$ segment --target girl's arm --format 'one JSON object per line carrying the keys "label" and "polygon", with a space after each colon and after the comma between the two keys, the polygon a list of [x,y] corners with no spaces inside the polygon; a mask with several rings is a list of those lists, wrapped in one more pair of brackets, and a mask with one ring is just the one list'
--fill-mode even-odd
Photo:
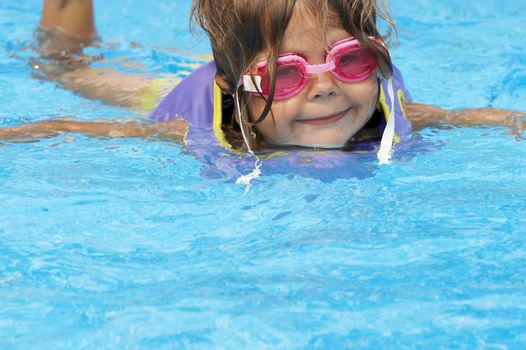
{"label": "girl's arm", "polygon": [[183,120],[177,120],[168,122],[154,123],[150,123],[134,121],[117,121],[100,122],[65,120],[51,120],[39,122],[30,123],[12,127],[0,128],[0,140],[15,142],[25,142],[32,141],[36,139],[49,138],[68,133],[80,133],[91,137],[106,138],[139,137],[144,139],[174,141],[179,143],[184,141],[187,130],[187,122]]}
{"label": "girl's arm", "polygon": [[521,134],[526,128],[526,114],[521,112],[488,108],[469,109],[450,111],[452,110],[445,110],[435,106],[422,104],[408,103],[405,107],[407,116],[416,130],[438,125],[474,126],[489,125],[498,125],[510,127],[513,133]]}
{"label": "girl's arm", "polygon": [[132,108],[136,110],[141,108],[141,95],[147,94],[151,85],[146,75],[122,73],[115,70],[94,68],[89,66],[90,58],[82,55],[82,48],[93,43],[97,39],[94,21],[93,0],[44,0],[42,14],[40,22],[39,45],[39,54],[43,57],[48,59],[33,65],[43,79],[53,80],[61,84],[64,88],[78,93],[87,98],[97,99],[109,104]]}

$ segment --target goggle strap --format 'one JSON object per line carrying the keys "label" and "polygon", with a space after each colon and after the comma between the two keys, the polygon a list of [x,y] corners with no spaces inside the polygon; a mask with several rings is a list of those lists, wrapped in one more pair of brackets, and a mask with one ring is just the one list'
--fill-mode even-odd
{"label": "goggle strap", "polygon": [[378,159],[380,164],[388,164],[391,158],[391,153],[394,140],[395,132],[395,99],[392,78],[388,79],[388,94],[391,102],[390,111],[390,115],[381,140],[380,148],[377,154]]}
{"label": "goggle strap", "polygon": [[262,78],[259,76],[243,75],[243,87],[245,92],[261,93],[262,91],[261,84]]}
{"label": "goggle strap", "polygon": [[252,186],[251,181],[257,179],[261,174],[261,170],[262,162],[258,156],[254,152],[251,147],[245,131],[244,124],[241,111],[239,93],[238,94],[239,86],[234,95],[234,101],[237,114],[239,119],[240,127],[243,139],[248,150],[249,155],[253,156],[256,160],[255,159],[254,167],[251,173],[245,175],[241,175],[236,181],[236,184],[246,185],[245,192],[246,194]]}

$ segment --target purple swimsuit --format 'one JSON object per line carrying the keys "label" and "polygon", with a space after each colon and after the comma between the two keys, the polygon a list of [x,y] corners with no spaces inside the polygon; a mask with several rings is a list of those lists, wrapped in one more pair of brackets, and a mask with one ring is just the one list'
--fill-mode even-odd
{"label": "purple swimsuit", "polygon": [[[222,122],[223,98],[215,82],[216,68],[214,62],[209,62],[200,67],[177,85],[151,114],[151,121],[158,122],[185,119],[189,124],[189,130],[185,140],[185,150],[197,157],[202,165],[201,173],[204,178],[234,179],[250,171],[254,165],[253,158],[237,154],[230,149],[221,129]],[[363,178],[372,176],[376,158],[375,151],[379,145],[379,139],[360,143],[353,148],[353,152],[343,152],[334,150],[318,151],[310,149],[289,149],[281,156],[267,158],[264,162],[264,173],[268,175],[273,173],[286,174],[291,173],[324,181],[330,181],[341,178]],[[405,142],[398,147],[398,152],[402,158],[412,143],[410,138],[404,137],[411,134],[411,124],[406,120],[402,106],[405,100],[409,100],[410,96],[406,90],[400,72],[393,66],[394,109],[396,135]],[[390,116],[391,97],[387,92],[387,81],[381,79],[380,108],[384,115]],[[385,117],[381,119],[379,127],[382,133],[386,125]]]}

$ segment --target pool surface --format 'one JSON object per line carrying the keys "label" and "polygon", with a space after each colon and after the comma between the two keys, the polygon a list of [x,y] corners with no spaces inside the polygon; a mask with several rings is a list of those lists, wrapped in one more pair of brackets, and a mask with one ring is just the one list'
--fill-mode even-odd
{"label": "pool surface", "polygon": [[[511,136],[505,127],[466,128],[442,127],[419,131],[412,142],[396,150],[392,164],[378,167],[375,156],[332,152],[315,164],[266,165],[249,190],[234,181],[252,169],[252,159],[222,162],[222,158],[198,157],[198,152],[173,143],[135,139],[95,139],[76,134],[25,143],[0,143],[0,349],[212,349],[397,349],[401,348],[518,349],[526,345],[526,134]],[[492,107],[526,111],[526,2],[506,0],[466,1],[392,0],[392,13],[402,28],[394,56],[416,101],[449,108]],[[209,51],[205,38],[192,38],[187,25],[190,0],[96,2],[97,25],[105,44],[92,52],[101,53],[114,65],[161,74],[181,72]],[[31,37],[39,16],[41,0],[0,2],[0,126],[6,126],[69,115],[85,119],[145,116],[82,98],[51,83],[34,79],[29,65]],[[125,62],[141,62],[140,68],[131,68]]]}

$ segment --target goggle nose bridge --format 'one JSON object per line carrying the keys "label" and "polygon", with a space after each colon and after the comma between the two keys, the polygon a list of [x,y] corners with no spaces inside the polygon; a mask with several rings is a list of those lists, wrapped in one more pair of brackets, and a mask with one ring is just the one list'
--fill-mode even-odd
{"label": "goggle nose bridge", "polygon": [[319,74],[332,71],[336,68],[336,65],[333,59],[329,59],[329,62],[323,63],[325,64],[313,65],[307,64],[305,65],[306,73],[309,74]]}

